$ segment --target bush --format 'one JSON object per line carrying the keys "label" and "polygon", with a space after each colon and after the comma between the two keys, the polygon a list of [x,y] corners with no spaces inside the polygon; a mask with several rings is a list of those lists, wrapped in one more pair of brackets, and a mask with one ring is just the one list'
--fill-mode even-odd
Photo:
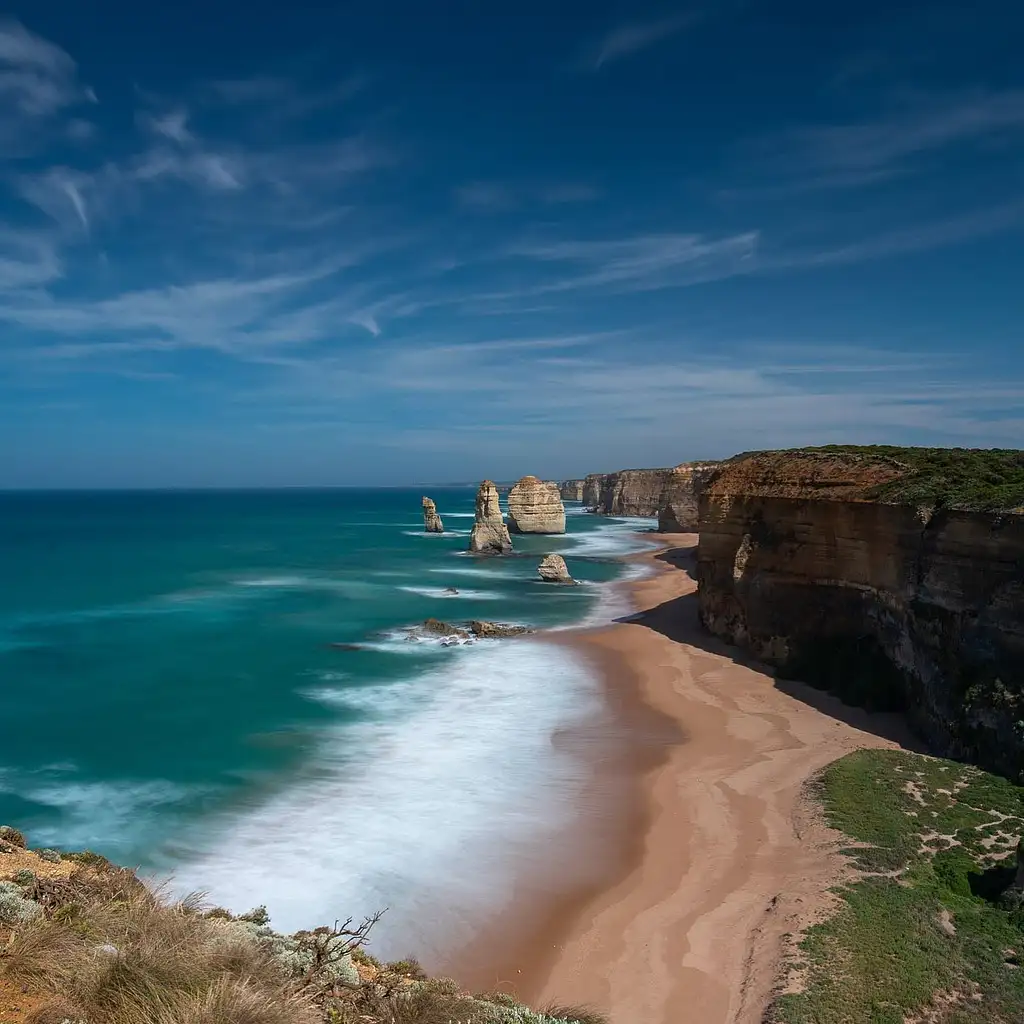
{"label": "bush", "polygon": [[0,883],[0,923],[9,925],[13,925],[30,920],[41,913],[41,908],[33,901],[25,898],[20,887],[15,883],[5,881]]}
{"label": "bush", "polygon": [[0,828],[0,842],[6,842],[14,846],[23,848],[27,845],[23,833],[11,826],[3,825]]}

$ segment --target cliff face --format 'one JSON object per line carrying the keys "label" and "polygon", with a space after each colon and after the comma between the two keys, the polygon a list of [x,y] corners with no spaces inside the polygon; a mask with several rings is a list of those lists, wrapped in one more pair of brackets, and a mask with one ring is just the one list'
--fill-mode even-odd
{"label": "cliff face", "polygon": [[486,554],[509,554],[512,550],[511,540],[500,508],[498,491],[493,481],[485,480],[480,485],[476,496],[474,524],[471,533],[469,547],[470,552]]}
{"label": "cliff face", "polygon": [[782,464],[777,461],[759,468],[754,461],[726,467],[707,488],[700,504],[698,571],[700,619],[711,632],[751,651],[782,674],[836,691],[849,703],[906,711],[913,726],[941,751],[1017,777],[1024,771],[1024,515],[1013,512],[964,511],[864,500],[865,490],[893,483],[899,472],[884,464]]}
{"label": "cliff face", "polygon": [[582,495],[581,499],[584,505],[590,509],[596,509],[600,502],[602,489],[604,482],[607,478],[607,474],[590,474],[583,481]]}
{"label": "cliff face", "polygon": [[508,497],[508,529],[514,533],[561,534],[565,532],[565,512],[556,482],[543,482],[535,476],[524,476],[510,489]]}
{"label": "cliff face", "polygon": [[560,496],[563,501],[583,501],[584,487],[584,480],[580,479],[560,481],[559,490]]}
{"label": "cliff face", "polygon": [[697,532],[699,520],[699,499],[705,487],[719,469],[719,462],[684,463],[667,471],[664,487],[658,510],[659,532],[668,533],[686,533]]}

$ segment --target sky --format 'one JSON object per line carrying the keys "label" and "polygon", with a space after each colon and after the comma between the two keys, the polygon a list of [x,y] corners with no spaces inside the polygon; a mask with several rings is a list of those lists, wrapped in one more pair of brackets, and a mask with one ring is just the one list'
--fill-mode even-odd
{"label": "sky", "polygon": [[461,2],[287,3],[37,0],[0,12],[0,488],[394,485],[538,475],[553,478],[715,457],[755,448],[843,442],[1022,447],[1024,418],[1024,10],[1019,2],[756,2]]}

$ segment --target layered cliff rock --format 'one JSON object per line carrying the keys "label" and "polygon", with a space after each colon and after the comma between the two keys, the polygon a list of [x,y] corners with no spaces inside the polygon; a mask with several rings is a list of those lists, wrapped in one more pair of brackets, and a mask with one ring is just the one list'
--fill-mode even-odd
{"label": "layered cliff rock", "polygon": [[611,474],[592,474],[583,481],[582,498],[583,504],[598,514],[627,517],[661,517],[662,510],[667,510],[661,529],[665,532],[691,532],[696,529],[699,492],[718,466],[716,462],[693,462],[667,468],[621,470]]}
{"label": "layered cliff rock", "polygon": [[[929,470],[920,456],[852,449],[758,454],[727,463],[706,488],[699,505],[698,602],[701,621],[713,633],[748,650],[786,675],[838,692],[847,702],[906,711],[912,725],[939,750],[1018,777],[1024,770],[1024,521],[1010,476],[991,486],[955,474],[968,471],[970,460],[938,458]],[[1009,508],[955,508],[950,504],[972,504],[972,495],[983,495],[973,504],[1009,504]],[[979,456],[978,467],[988,473],[989,458]]]}
{"label": "layered cliff rock", "polygon": [[437,511],[435,502],[425,495],[422,499],[422,505],[424,520],[424,528],[427,533],[444,533],[443,523],[440,516]]}
{"label": "layered cliff rock", "polygon": [[568,480],[559,482],[559,493],[563,501],[574,501],[578,502],[583,501],[584,489],[584,480],[580,479]]}
{"label": "layered cliff rock", "polygon": [[508,494],[508,526],[512,533],[553,534],[565,533],[565,512],[557,483],[542,481],[536,477],[527,475],[513,485]]}
{"label": "layered cliff rock", "polygon": [[590,474],[584,480],[581,495],[581,500],[586,508],[595,510],[599,504],[601,499],[601,492],[608,474]]}
{"label": "layered cliff rock", "polygon": [[699,520],[699,499],[706,485],[712,480],[720,465],[716,462],[683,463],[667,471],[658,510],[659,532],[668,533],[697,533]]}
{"label": "layered cliff rock", "polygon": [[494,482],[486,480],[480,484],[476,497],[474,522],[468,547],[471,552],[490,554],[509,554],[512,550],[511,540],[500,508],[498,492]]}

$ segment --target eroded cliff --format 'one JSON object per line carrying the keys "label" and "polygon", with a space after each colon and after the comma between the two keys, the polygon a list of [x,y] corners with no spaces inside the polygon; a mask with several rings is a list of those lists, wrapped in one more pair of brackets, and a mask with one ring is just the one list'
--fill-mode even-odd
{"label": "eroded cliff", "polygon": [[705,483],[713,474],[718,462],[694,462],[666,468],[629,469],[607,474],[592,474],[583,480],[582,503],[598,514],[627,517],[664,517],[661,529],[665,532],[691,532],[697,529],[698,496]]}
{"label": "eroded cliff", "polygon": [[[786,675],[838,692],[849,703],[906,711],[913,726],[940,751],[1016,776],[1024,774],[1024,530],[1014,466],[1024,473],[1024,453],[1006,453],[1006,473],[985,455],[986,476],[978,476],[973,490],[958,457],[942,470],[925,472],[890,448],[885,455],[854,449],[760,454],[728,462],[707,487],[700,503],[698,566],[700,619],[711,632],[748,650]],[[997,507],[956,508],[955,503]]]}
{"label": "eroded cliff", "polygon": [[584,487],[584,480],[579,479],[561,481],[558,486],[560,495],[563,501],[583,501]]}

